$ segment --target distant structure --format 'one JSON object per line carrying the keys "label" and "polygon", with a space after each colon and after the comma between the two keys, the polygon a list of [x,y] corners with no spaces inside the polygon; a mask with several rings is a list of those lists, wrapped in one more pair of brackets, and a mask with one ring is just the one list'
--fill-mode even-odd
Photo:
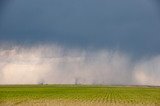
{"label": "distant structure", "polygon": [[82,84],[85,82],[85,79],[84,79],[80,77],[76,77],[75,80],[75,85]]}
{"label": "distant structure", "polygon": [[41,80],[37,83],[40,85],[44,85],[45,83],[45,81],[43,80]]}
{"label": "distant structure", "polygon": [[75,81],[75,85],[81,84],[80,83],[80,78],[77,78],[76,76]]}

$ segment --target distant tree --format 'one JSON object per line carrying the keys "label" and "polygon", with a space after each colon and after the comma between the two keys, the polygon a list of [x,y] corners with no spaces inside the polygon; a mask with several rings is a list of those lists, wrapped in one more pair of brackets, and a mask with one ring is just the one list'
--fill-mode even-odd
{"label": "distant tree", "polygon": [[40,85],[44,85],[45,83],[46,82],[42,79],[37,83]]}
{"label": "distant tree", "polygon": [[75,78],[75,85],[79,84],[79,78]]}

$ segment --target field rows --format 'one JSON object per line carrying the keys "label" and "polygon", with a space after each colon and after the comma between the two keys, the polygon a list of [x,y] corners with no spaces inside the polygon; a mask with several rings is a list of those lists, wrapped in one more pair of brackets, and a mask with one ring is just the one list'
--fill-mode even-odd
{"label": "field rows", "polygon": [[109,104],[116,105],[124,104],[122,105],[136,105],[140,104],[146,106],[146,105],[151,106],[160,106],[160,88],[142,87],[122,87],[102,86],[94,86],[74,85],[25,85],[21,86],[0,86],[0,104],[3,105],[9,103],[15,105],[24,105],[28,103],[32,103],[34,104],[39,103],[43,104],[44,103],[58,103],[59,105],[64,103],[65,104],[70,103],[70,105],[76,103],[84,105],[84,104],[88,104],[92,105],[94,104],[105,105]]}

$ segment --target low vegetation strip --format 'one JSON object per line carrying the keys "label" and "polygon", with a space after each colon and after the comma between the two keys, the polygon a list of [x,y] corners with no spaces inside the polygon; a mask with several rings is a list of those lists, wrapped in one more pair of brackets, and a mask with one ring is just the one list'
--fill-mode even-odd
{"label": "low vegetation strip", "polygon": [[0,88],[0,105],[3,106],[16,105],[14,106],[25,105],[38,105],[36,106],[45,105],[53,105],[53,104],[61,106],[66,105],[79,105],[95,105],[104,106],[108,105],[112,106],[112,105],[116,106],[125,105],[149,106],[160,106],[160,88],[158,87],[143,87],[137,86],[139,87],[133,86],[128,87],[122,86],[115,86],[85,85],[1,85]]}

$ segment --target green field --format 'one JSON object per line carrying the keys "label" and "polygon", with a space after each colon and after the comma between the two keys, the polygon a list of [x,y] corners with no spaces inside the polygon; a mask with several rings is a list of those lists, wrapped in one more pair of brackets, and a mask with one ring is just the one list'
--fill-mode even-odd
{"label": "green field", "polygon": [[100,106],[113,106],[118,106],[122,105],[122,106],[126,105],[127,106],[131,105],[144,106],[160,106],[160,88],[158,87],[137,87],[135,86],[131,87],[115,86],[111,86],[81,85],[7,85],[1,85],[0,88],[0,105],[3,106],[11,106],[9,105],[15,106],[13,105],[22,106],[41,106],[64,106],[73,105],[82,106],[87,105],[87,106],[91,105]]}

